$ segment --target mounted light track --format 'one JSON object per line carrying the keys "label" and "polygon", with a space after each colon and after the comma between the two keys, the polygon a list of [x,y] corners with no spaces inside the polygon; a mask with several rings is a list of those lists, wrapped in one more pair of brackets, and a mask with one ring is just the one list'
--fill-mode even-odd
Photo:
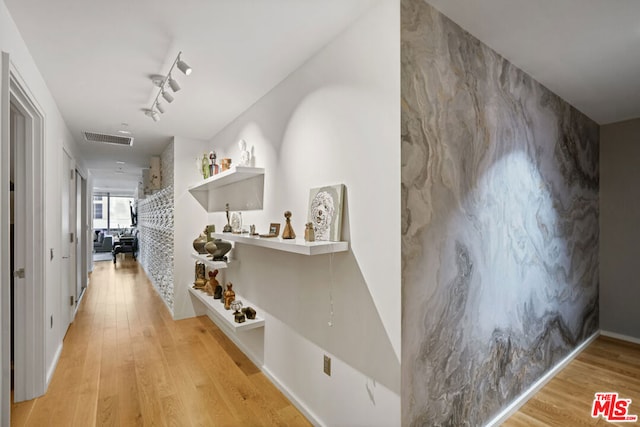
{"label": "mounted light track", "polygon": [[173,102],[174,98],[169,92],[165,90],[167,86],[174,92],[178,92],[181,88],[178,82],[172,77],[171,73],[175,67],[176,67],[187,76],[191,74],[192,68],[185,62],[181,58],[182,52],[179,52],[166,76],[158,75],[152,75],[151,79],[155,85],[159,87],[158,92],[150,108],[142,111],[156,122],[160,120],[160,116],[158,112],[165,113],[166,109],[159,101],[161,95],[167,103]]}

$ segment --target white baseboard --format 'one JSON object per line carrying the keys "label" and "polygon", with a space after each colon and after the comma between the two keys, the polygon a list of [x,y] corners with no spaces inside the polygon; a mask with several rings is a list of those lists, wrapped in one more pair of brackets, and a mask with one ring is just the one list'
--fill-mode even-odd
{"label": "white baseboard", "polygon": [[298,399],[296,395],[292,392],[281,382],[278,379],[265,365],[259,367],[264,374],[292,403],[307,419],[310,422],[317,427],[325,426],[319,422],[319,418],[304,404]]}
{"label": "white baseboard", "polygon": [[61,342],[58,347],[54,356],[52,363],[47,372],[46,379],[46,388],[48,388],[48,384],[49,385],[56,368],[60,358],[62,351],[63,347],[63,343]]}
{"label": "white baseboard", "polygon": [[597,331],[571,352],[555,366],[531,386],[495,417],[486,424],[486,426],[498,426],[505,422],[510,417],[514,414],[547,383],[565,367],[576,357],[590,344],[600,335],[600,331]]}
{"label": "white baseboard", "polygon": [[637,344],[640,344],[640,338],[637,338],[625,335],[607,331],[602,330],[601,329],[600,334],[604,336],[621,340]]}
{"label": "white baseboard", "polygon": [[228,331],[217,322],[215,317],[205,308],[206,315],[213,323],[217,325],[220,329],[261,371],[291,402],[314,426],[323,426],[318,417],[287,387],[265,366],[262,360],[258,357],[245,345],[242,342],[235,333],[231,333]]}

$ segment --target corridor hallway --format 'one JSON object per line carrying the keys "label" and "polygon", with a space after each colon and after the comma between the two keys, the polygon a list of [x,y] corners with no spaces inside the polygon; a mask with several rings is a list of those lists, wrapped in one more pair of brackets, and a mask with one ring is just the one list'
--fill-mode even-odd
{"label": "corridor hallway", "polygon": [[197,426],[251,426],[274,425],[307,426],[309,422],[260,371],[206,316],[175,321],[138,263],[127,257],[115,265],[111,262],[96,262],[90,283],[75,319],[67,332],[61,357],[46,394],[40,398],[12,405],[12,426],[133,426],[138,425]]}

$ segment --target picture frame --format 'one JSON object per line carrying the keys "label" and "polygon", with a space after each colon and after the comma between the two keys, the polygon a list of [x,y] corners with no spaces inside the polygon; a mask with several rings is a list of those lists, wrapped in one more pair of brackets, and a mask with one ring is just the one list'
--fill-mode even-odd
{"label": "picture frame", "polygon": [[336,185],[327,186],[316,188],[312,188],[310,192],[307,221],[313,223],[314,232],[316,241],[340,241],[341,239],[343,214],[344,184],[338,184]]}
{"label": "picture frame", "polygon": [[280,224],[278,223],[271,223],[269,229],[269,233],[267,234],[261,234],[260,237],[269,237],[267,238],[273,237],[277,237],[279,236]]}

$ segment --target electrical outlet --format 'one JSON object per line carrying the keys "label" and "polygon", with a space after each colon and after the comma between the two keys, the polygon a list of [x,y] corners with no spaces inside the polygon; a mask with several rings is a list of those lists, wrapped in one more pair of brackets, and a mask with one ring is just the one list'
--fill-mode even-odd
{"label": "electrical outlet", "polygon": [[329,356],[325,355],[324,356],[324,373],[329,376],[331,376],[331,359]]}

